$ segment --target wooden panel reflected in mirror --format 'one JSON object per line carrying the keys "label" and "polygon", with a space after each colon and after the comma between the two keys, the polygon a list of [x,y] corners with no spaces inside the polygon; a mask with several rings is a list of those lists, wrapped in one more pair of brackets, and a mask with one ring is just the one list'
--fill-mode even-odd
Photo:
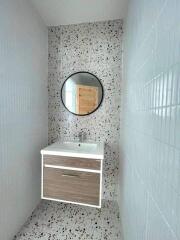
{"label": "wooden panel reflected in mirror", "polygon": [[77,96],[76,100],[77,114],[84,114],[91,113],[96,107],[97,109],[98,103],[98,88],[96,87],[80,85],[77,85]]}
{"label": "wooden panel reflected in mirror", "polygon": [[101,83],[98,78],[94,75],[90,73],[86,72],[79,72],[71,75],[71,76],[67,78],[62,87],[61,94],[62,101],[65,107],[72,113],[78,115],[87,115],[97,110],[102,101],[103,97],[103,88]]}

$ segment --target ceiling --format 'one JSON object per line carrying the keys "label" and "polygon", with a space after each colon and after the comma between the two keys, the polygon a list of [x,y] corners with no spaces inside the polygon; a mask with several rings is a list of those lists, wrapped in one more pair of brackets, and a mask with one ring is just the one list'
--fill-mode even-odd
{"label": "ceiling", "polygon": [[31,0],[33,4],[43,19],[47,26],[55,26],[62,25],[79,23],[86,22],[90,22],[108,20],[119,19],[125,17],[126,9],[128,0]]}

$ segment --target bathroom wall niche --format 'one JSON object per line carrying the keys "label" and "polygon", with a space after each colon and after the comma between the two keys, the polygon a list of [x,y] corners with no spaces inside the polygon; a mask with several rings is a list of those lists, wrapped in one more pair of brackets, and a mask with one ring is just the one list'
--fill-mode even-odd
{"label": "bathroom wall niche", "polygon": [[64,105],[67,110],[72,113],[76,115],[82,116],[91,114],[92,113],[98,109],[102,102],[103,98],[103,87],[99,79],[93,74],[89,72],[81,71],[82,72],[77,72],[70,75],[65,81],[62,87],[61,92],[61,98]]}

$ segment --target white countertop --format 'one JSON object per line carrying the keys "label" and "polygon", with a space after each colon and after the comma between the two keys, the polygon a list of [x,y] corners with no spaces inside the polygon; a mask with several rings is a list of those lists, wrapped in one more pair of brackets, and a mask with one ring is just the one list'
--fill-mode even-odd
{"label": "white countertop", "polygon": [[94,142],[90,141],[82,142],[77,142],[74,141],[70,142],[57,142],[48,146],[40,151],[43,156],[44,154],[49,155],[57,155],[62,156],[77,157],[85,158],[98,159],[104,159],[104,143],[102,142]]}

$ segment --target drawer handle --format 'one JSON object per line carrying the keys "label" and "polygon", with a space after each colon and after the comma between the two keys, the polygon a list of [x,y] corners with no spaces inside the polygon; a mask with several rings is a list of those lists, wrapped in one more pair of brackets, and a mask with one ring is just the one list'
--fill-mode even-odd
{"label": "drawer handle", "polygon": [[63,177],[74,177],[79,178],[79,176],[75,174],[62,174]]}

